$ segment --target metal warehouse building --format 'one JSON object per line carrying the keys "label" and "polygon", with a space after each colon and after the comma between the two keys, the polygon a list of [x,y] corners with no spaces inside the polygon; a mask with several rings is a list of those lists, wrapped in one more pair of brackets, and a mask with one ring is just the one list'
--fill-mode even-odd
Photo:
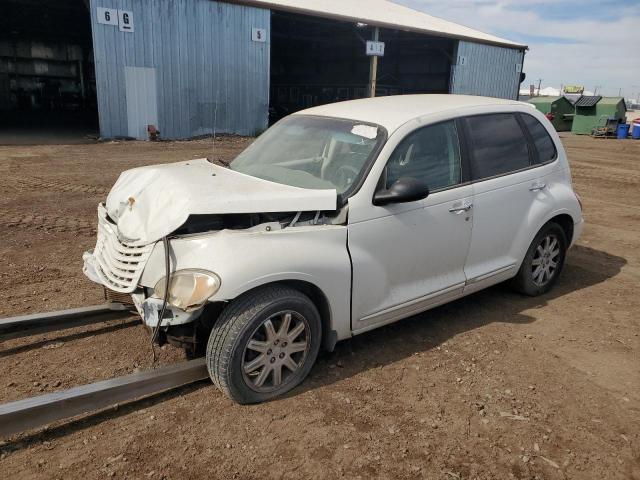
{"label": "metal warehouse building", "polygon": [[[198,0],[80,0],[61,2],[50,0],[9,0],[9,15],[1,20],[0,47],[0,109],[36,115],[43,110],[53,119],[57,111],[96,113],[101,137],[127,136],[147,139],[147,125],[155,125],[163,138],[185,138],[217,132],[255,134],[288,113],[319,104],[368,96],[414,93],[455,93],[517,98],[526,46],[514,43],[383,0],[242,0],[224,1]],[[368,54],[383,52],[385,56],[374,58]],[[34,17],[49,19],[33,23]]]}

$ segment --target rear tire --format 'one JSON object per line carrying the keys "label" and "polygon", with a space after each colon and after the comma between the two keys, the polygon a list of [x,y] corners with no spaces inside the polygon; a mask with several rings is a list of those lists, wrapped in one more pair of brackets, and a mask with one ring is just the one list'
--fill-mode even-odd
{"label": "rear tire", "polygon": [[269,286],[243,295],[232,302],[222,313],[212,329],[207,346],[206,359],[209,374],[214,384],[231,399],[242,404],[258,403],[272,399],[285,393],[297,386],[307,376],[315,361],[321,344],[321,319],[316,307],[308,297],[295,289],[281,286]]}
{"label": "rear tire", "polygon": [[515,290],[526,295],[535,296],[544,294],[551,290],[557,281],[564,265],[567,247],[567,241],[565,233],[561,226],[552,221],[542,227],[532,242],[517,274],[511,282]]}

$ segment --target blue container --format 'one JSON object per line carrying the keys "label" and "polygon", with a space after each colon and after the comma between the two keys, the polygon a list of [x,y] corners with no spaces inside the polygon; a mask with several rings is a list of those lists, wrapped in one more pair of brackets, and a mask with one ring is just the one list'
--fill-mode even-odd
{"label": "blue container", "polygon": [[640,139],[640,124],[633,124],[632,133],[632,138],[635,139]]}
{"label": "blue container", "polygon": [[628,137],[629,129],[629,124],[624,123],[620,123],[619,125],[618,123],[617,134],[617,138],[620,139],[625,139]]}

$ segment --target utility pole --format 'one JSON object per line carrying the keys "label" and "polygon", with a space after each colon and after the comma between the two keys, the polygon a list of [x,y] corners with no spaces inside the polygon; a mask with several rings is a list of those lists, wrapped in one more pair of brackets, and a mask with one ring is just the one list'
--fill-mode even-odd
{"label": "utility pole", "polygon": [[[370,59],[370,71],[369,86],[370,90],[369,95],[372,98],[376,96],[377,73],[378,61],[378,55],[373,55]],[[372,40],[375,42],[379,42],[379,27],[374,27],[373,36]]]}
{"label": "utility pole", "polygon": [[621,97],[622,95],[622,89],[620,86],[619,91],[618,97]]}
{"label": "utility pole", "polygon": [[540,96],[540,93],[541,83],[543,79],[539,78],[538,81],[537,96]]}

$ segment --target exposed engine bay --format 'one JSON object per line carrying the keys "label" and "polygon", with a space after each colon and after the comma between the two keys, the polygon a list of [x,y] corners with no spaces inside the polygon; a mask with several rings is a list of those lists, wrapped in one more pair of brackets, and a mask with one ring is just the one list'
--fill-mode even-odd
{"label": "exposed engine bay", "polygon": [[202,214],[190,215],[183,225],[174,231],[171,235],[187,235],[227,229],[232,230],[241,230],[255,227],[262,224],[273,223],[280,223],[281,228],[296,226],[335,224],[346,222],[346,216],[340,212],[319,212],[291,212],[232,214]]}

